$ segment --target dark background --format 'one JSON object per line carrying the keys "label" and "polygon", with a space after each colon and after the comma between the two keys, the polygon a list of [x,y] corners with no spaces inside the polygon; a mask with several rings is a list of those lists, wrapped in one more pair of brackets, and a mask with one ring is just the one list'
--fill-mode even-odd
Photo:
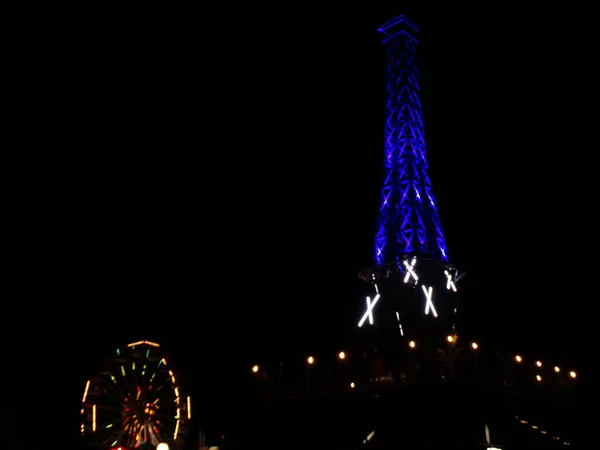
{"label": "dark background", "polygon": [[370,264],[382,173],[385,58],[377,26],[403,12],[421,26],[419,57],[430,170],[452,262],[468,272],[461,285],[467,320],[475,334],[506,349],[550,357],[583,369],[591,360],[599,249],[596,233],[597,76],[589,11],[498,8],[460,10],[398,3],[338,8],[234,6],[192,10],[141,10],[76,9],[20,12],[12,16],[14,29],[5,40],[8,106],[3,157],[7,263],[3,332],[13,367],[19,366],[34,398],[49,396],[61,415],[61,429],[77,428],[77,404],[86,379],[118,345],[143,338],[159,341],[173,354],[201,408],[212,410],[246,375],[250,362],[283,354],[334,351],[354,339],[362,308],[357,271]]}

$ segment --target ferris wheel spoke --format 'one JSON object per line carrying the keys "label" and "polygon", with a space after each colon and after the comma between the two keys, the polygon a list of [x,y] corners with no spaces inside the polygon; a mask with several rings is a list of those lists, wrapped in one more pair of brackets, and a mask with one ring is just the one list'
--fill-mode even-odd
{"label": "ferris wheel spoke", "polygon": [[122,406],[118,407],[119,406],[114,406],[98,404],[96,407],[98,411],[105,411],[122,412]]}
{"label": "ferris wheel spoke", "polygon": [[168,379],[166,380],[160,384],[158,388],[157,388],[155,392],[158,392],[162,390],[168,384],[170,380]]}
{"label": "ferris wheel spoke", "polygon": [[120,404],[124,404],[123,403],[126,399],[127,398],[125,394],[109,385],[106,389],[105,392],[115,401]]}
{"label": "ferris wheel spoke", "polygon": [[111,378],[112,383],[106,383],[107,389],[110,389],[119,395],[124,398],[126,398],[126,394],[122,391],[121,386],[119,386],[117,379],[114,375],[113,373],[108,373],[110,374],[106,374]]}
{"label": "ferris wheel spoke", "polygon": [[146,431],[153,445],[157,445],[160,441],[160,437],[156,434],[152,426],[147,426],[147,430]]}
{"label": "ferris wheel spoke", "polygon": [[146,372],[147,368],[147,364],[146,363],[143,367],[143,369],[140,377],[141,379],[141,384],[142,388],[146,394],[147,396],[148,394],[148,386],[149,386],[147,382]]}
{"label": "ferris wheel spoke", "polygon": [[158,369],[157,371],[158,367],[155,367],[151,374],[149,381],[150,385],[154,385],[156,383],[155,380],[159,372]]}
{"label": "ferris wheel spoke", "polygon": [[131,371],[133,376],[133,380],[136,386],[138,386],[140,385],[137,374],[137,365],[133,361]]}
{"label": "ferris wheel spoke", "polygon": [[120,432],[118,422],[115,418],[115,420],[107,421],[97,424],[97,432],[112,433],[109,435],[113,435]]}
{"label": "ferris wheel spoke", "polygon": [[118,385],[113,385],[107,384],[104,390],[108,391],[113,397],[114,398],[118,398],[120,402],[122,399],[126,398],[126,395],[121,389]]}
{"label": "ferris wheel spoke", "polygon": [[127,390],[129,393],[133,392],[125,375],[122,378]]}
{"label": "ferris wheel spoke", "polygon": [[148,388],[148,392],[149,396],[151,394],[155,396],[159,395],[159,393],[165,383],[166,382],[162,380],[157,376],[159,372],[154,372],[151,377],[150,380]]}
{"label": "ferris wheel spoke", "polygon": [[[133,371],[132,370],[132,369],[127,370],[126,366],[126,363],[127,362],[123,361],[119,368],[120,376],[119,378],[122,380],[127,392],[131,394],[132,390],[128,380],[128,373]],[[117,384],[118,387],[118,383],[114,383]]]}
{"label": "ferris wheel spoke", "polygon": [[122,436],[123,438],[124,431],[120,430],[118,430],[103,441],[103,445],[109,445],[112,447],[118,444],[122,441]]}

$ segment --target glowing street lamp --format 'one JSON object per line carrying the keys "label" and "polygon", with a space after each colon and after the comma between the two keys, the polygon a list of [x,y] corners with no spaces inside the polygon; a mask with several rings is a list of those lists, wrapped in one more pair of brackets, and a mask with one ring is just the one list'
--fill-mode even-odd
{"label": "glowing street lamp", "polygon": [[479,377],[479,353],[475,350],[477,350],[479,346],[478,346],[477,342],[473,342],[471,343],[471,347],[475,352],[475,372],[476,381],[478,381]]}
{"label": "glowing street lamp", "polygon": [[[337,367],[337,385],[338,389],[341,389],[343,385],[342,380],[342,372],[343,372],[345,368],[344,369],[345,364],[340,363]],[[344,351],[340,351],[337,356],[340,361],[344,361],[346,358],[346,354]]]}
{"label": "glowing street lamp", "polygon": [[540,382],[542,381],[542,377],[540,375],[536,375],[536,379],[539,383]]}
{"label": "glowing street lamp", "polygon": [[350,388],[353,389],[354,389],[356,385],[354,384],[356,383],[352,382],[350,384]]}
{"label": "glowing street lamp", "polygon": [[538,360],[537,362],[536,360],[536,366],[541,368],[542,366],[542,362]]}
{"label": "glowing street lamp", "polygon": [[556,366],[555,365],[554,370],[556,373],[560,373],[561,370],[560,367]]}
{"label": "glowing street lamp", "polygon": [[307,394],[310,390],[311,372],[311,368],[315,362],[315,358],[313,356],[309,356],[306,361],[307,362],[306,369],[306,386]]}
{"label": "glowing street lamp", "polygon": [[157,447],[156,446],[156,450],[169,450],[169,448],[168,444],[164,443],[159,443]]}
{"label": "glowing street lamp", "polygon": [[409,371],[409,381],[410,383],[413,379],[413,361],[412,354],[413,352],[409,350],[415,350],[416,346],[416,342],[414,340],[410,340],[408,344],[409,349],[408,355]]}
{"label": "glowing street lamp", "polygon": [[516,355],[515,357],[515,361],[518,363],[521,363],[523,360],[521,356],[520,355]]}
{"label": "glowing street lamp", "polygon": [[570,378],[575,379],[577,378],[577,373],[574,371],[570,371],[569,374]]}
{"label": "glowing street lamp", "polygon": [[450,376],[453,380],[455,374],[455,370],[456,358],[457,353],[463,349],[458,350],[457,351],[455,347],[457,343],[457,335],[456,333],[453,335],[448,335],[446,339],[448,343],[448,349],[446,355],[446,360],[447,366],[450,372]]}
{"label": "glowing street lamp", "polygon": [[251,369],[254,374],[258,373],[259,369],[260,369],[258,365],[253,365]]}

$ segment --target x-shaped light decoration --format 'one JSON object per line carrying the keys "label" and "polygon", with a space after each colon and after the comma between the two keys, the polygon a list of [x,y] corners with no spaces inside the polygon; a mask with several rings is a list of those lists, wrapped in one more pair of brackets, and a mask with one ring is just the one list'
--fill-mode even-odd
{"label": "x-shaped light decoration", "polygon": [[361,319],[358,324],[358,327],[362,327],[362,326],[368,317],[369,321],[369,322],[372,326],[374,323],[373,316],[372,312],[376,304],[380,298],[380,294],[378,293],[377,293],[372,302],[371,299],[368,295],[366,298],[367,307],[366,311]]}
{"label": "x-shaped light decoration", "polygon": [[448,290],[453,290],[451,291],[457,292],[457,289],[455,284],[452,278],[452,275],[446,270],[444,270],[444,274],[446,275],[447,279],[447,281],[446,286]]}
{"label": "x-shaped light decoration", "polygon": [[406,268],[406,273],[404,279],[404,283],[408,283],[409,279],[412,277],[414,280],[415,284],[417,283],[419,278],[418,277],[414,270],[417,261],[416,257],[413,257],[413,258],[410,264],[409,264],[407,260],[404,260],[403,262]]}
{"label": "x-shaped light decoration", "polygon": [[432,299],[433,288],[431,286],[429,287],[422,285],[422,289],[426,298],[426,302],[425,313],[427,315],[431,309],[431,311],[434,317],[437,317],[438,315],[433,304]]}

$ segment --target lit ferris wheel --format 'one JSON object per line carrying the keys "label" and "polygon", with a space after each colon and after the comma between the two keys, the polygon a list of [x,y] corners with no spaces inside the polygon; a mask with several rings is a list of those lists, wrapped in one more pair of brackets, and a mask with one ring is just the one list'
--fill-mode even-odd
{"label": "lit ferris wheel", "polygon": [[81,433],[88,438],[91,446],[101,449],[128,450],[132,449],[149,450],[176,450],[182,447],[185,435],[187,422],[191,419],[191,398],[183,395],[178,384],[178,379],[161,350],[160,345],[149,341],[138,341],[116,350],[116,354],[100,374],[86,382],[82,400],[81,414],[82,418]]}

